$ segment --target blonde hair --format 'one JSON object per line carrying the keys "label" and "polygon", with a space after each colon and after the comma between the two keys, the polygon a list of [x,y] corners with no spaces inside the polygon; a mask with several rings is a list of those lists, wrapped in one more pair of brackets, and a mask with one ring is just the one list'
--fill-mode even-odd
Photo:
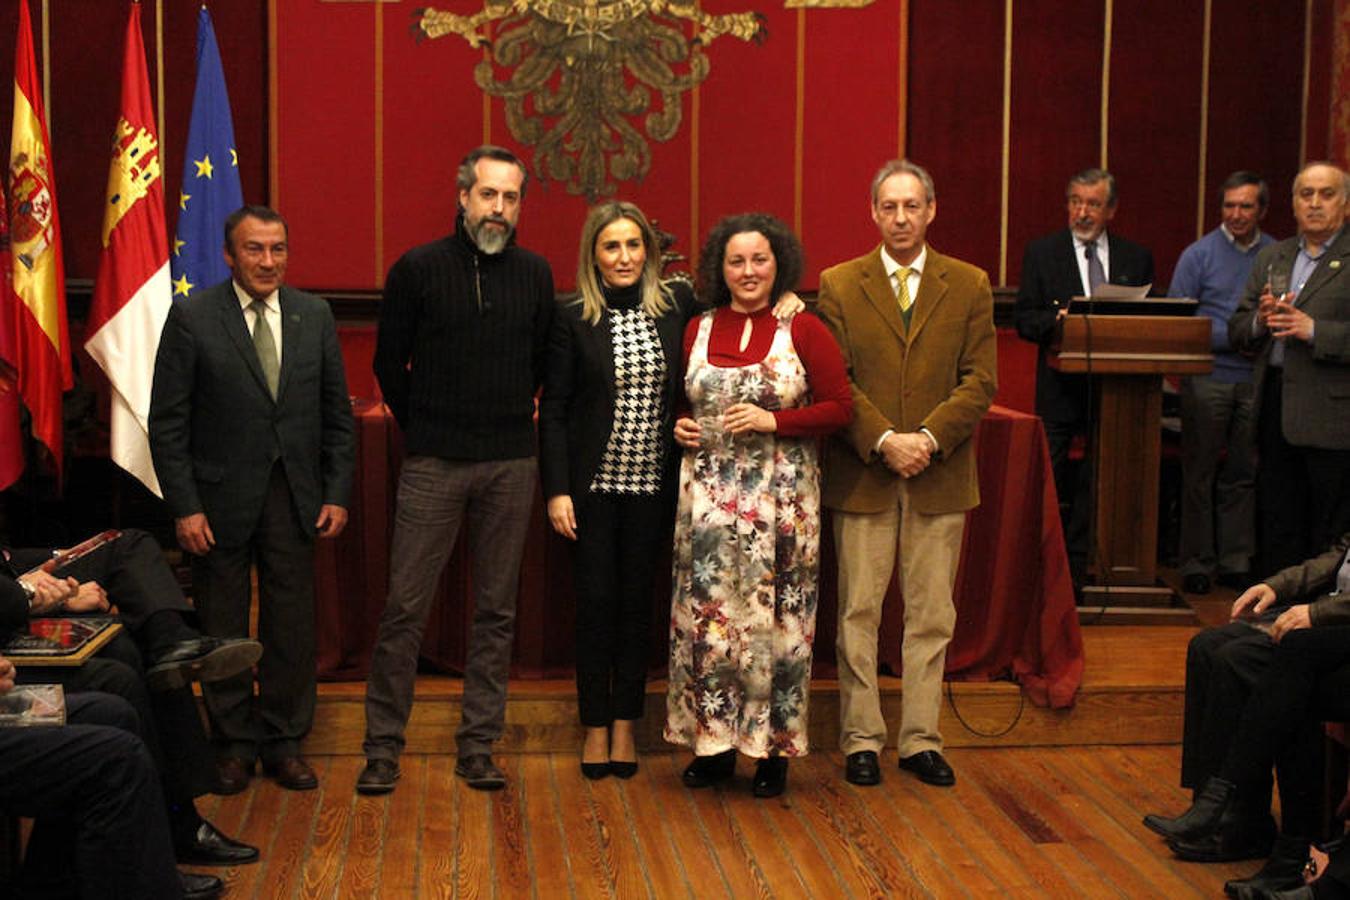
{"label": "blonde hair", "polygon": [[636,205],[623,201],[608,201],[590,209],[583,225],[580,242],[576,280],[580,295],[583,319],[593,325],[599,323],[606,308],[602,284],[595,261],[595,246],[598,236],[606,227],[622,219],[628,219],[637,226],[641,234],[645,252],[645,258],[639,282],[641,308],[650,318],[657,318],[670,309],[669,289],[661,282],[661,251],[655,231],[643,213]]}

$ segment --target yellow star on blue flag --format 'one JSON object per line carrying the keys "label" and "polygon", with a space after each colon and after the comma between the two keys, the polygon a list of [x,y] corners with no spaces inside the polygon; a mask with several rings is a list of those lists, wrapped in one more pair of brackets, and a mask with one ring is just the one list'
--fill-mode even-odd
{"label": "yellow star on blue flag", "polygon": [[[208,9],[202,5],[198,15],[197,78],[184,160],[183,184],[192,186],[192,195],[183,194],[171,262],[175,299],[187,296],[190,292],[223,282],[231,274],[221,255],[224,220],[243,204],[230,108],[217,42]],[[213,157],[218,160],[231,159],[231,167],[217,167],[212,162]]]}

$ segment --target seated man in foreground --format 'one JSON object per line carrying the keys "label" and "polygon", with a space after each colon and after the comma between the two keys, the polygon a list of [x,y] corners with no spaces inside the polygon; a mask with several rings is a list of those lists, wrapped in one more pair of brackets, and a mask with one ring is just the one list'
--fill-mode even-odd
{"label": "seated man in foreground", "polygon": [[[69,896],[72,888],[81,896],[126,900],[185,897],[194,900],[217,897],[224,888],[219,878],[177,872],[162,798],[152,762],[136,731],[138,724],[134,710],[116,696],[90,693],[66,695],[66,725],[0,728],[0,811],[35,819],[16,888],[25,897]],[[10,661],[0,656],[0,696],[13,690],[15,669]]]}
{"label": "seated man in foreground", "polygon": [[189,682],[219,680],[249,669],[262,655],[257,641],[219,639],[200,635],[188,622],[193,613],[152,535],[131,529],[50,573],[38,567],[53,557],[53,551],[41,549],[7,550],[0,565],[0,634],[24,628],[30,617],[105,614],[114,603],[125,630],[80,667],[21,667],[17,678],[20,683],[61,683],[68,693],[95,691],[117,695],[130,703],[142,724],[141,734],[160,774],[174,844],[180,862],[207,865],[234,865],[257,860],[257,849],[230,839],[197,814],[193,798],[214,789],[214,763]]}
{"label": "seated man in foreground", "polygon": [[[1266,866],[1252,878],[1226,884],[1229,894],[1298,886],[1304,859],[1319,827],[1322,766],[1321,721],[1350,717],[1350,549],[1349,532],[1323,554],[1287,569],[1243,593],[1233,604],[1233,619],[1254,618],[1268,646],[1260,651],[1260,670],[1253,674],[1242,706],[1228,715],[1222,753],[1205,778],[1190,809],[1177,818],[1146,816],[1145,825],[1169,839],[1169,846],[1180,858],[1198,861],[1226,861],[1267,855],[1274,835],[1269,812],[1270,769],[1273,763],[1279,777],[1283,829]],[[1282,603],[1286,606],[1272,622],[1268,615]]]}

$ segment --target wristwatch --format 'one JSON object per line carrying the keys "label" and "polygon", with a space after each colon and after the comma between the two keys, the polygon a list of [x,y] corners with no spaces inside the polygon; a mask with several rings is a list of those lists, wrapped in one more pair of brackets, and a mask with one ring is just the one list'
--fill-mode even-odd
{"label": "wristwatch", "polygon": [[36,590],[34,586],[21,580],[17,582],[25,595],[28,611],[31,612],[36,594]]}

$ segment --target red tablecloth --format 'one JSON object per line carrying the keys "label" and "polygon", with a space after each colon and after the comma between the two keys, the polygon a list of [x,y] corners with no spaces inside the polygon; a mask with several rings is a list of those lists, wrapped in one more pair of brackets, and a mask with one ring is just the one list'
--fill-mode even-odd
{"label": "red tablecloth", "polygon": [[[956,593],[958,622],[947,660],[948,677],[957,681],[1015,677],[1036,704],[1070,706],[1083,675],[1082,645],[1044,436],[1038,418],[994,406],[976,432],[982,503],[968,518]],[[322,679],[359,680],[366,675],[388,578],[388,543],[392,527],[402,437],[381,403],[359,400],[355,406],[358,430],[357,474],[348,529],[339,540],[320,542],[317,560],[318,665]],[[562,677],[571,674],[573,658],[573,599],[569,556],[565,542],[551,533],[545,521],[542,498],[538,498],[522,568],[513,664],[513,677]],[[460,671],[465,655],[470,583],[465,543],[461,538],[446,569],[422,647],[423,662],[433,670]],[[825,527],[815,671],[822,676],[833,675],[836,598],[833,553]],[[902,599],[893,584],[882,623],[879,655],[883,664],[899,672]],[[655,612],[650,647],[654,670],[663,668],[667,650],[668,578],[652,594]]]}

